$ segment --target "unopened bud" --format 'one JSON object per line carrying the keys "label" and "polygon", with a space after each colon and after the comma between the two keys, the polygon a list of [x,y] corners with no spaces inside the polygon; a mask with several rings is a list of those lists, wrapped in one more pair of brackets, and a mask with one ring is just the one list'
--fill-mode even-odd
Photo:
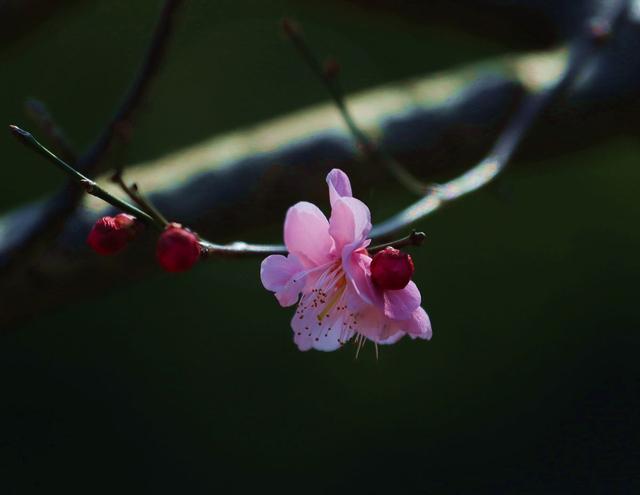
{"label": "unopened bud", "polygon": [[163,269],[169,272],[182,272],[188,270],[198,261],[201,252],[198,236],[192,232],[184,228],[179,224],[171,223],[160,236],[157,245],[156,256],[159,263]]}
{"label": "unopened bud", "polygon": [[107,216],[100,218],[93,226],[87,238],[88,245],[96,252],[101,255],[112,255],[124,249],[128,243],[136,235],[138,227],[138,223],[134,216],[122,213],[115,216],[116,217]]}
{"label": "unopened bud", "polygon": [[400,290],[407,286],[414,272],[414,265],[411,256],[392,247],[388,247],[383,250],[375,254],[370,265],[372,281],[375,285],[384,290]]}

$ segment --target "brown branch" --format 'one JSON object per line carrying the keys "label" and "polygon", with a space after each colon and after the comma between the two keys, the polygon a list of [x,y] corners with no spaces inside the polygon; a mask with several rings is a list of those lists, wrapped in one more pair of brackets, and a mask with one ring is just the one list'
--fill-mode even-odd
{"label": "brown branch", "polygon": [[[326,191],[320,185],[329,167],[338,166],[348,171],[358,189],[376,185],[385,189],[388,182],[383,175],[365,167],[356,158],[348,136],[336,131],[329,106],[301,112],[186,149],[171,158],[144,164],[127,171],[133,181],[154,183],[150,198],[171,217],[178,218],[208,236],[227,239],[257,235],[265,226],[281,222],[285,208],[297,200],[322,201]],[[375,112],[376,125],[384,131],[384,141],[398,151],[412,169],[424,175],[455,169],[481,155],[528,89],[539,88],[550,80],[562,58],[558,52],[541,55],[511,56],[490,63],[491,76],[463,85],[469,74],[478,72],[478,68],[458,69],[407,84],[402,82],[385,89],[387,96],[395,101],[394,107]],[[97,218],[113,211],[91,205],[72,214],[61,234],[48,246],[46,256],[37,257],[27,270],[0,278],[1,329],[9,331],[13,324],[78,298],[85,298],[143,276],[157,268],[151,255],[157,233],[148,228],[134,245],[114,259],[97,258],[84,244],[86,233]],[[640,82],[639,55],[632,49],[639,36],[634,24],[622,23],[605,46],[589,63],[589,69],[571,89],[568,95],[552,105],[522,143],[520,158],[558,155],[584,148],[585,141],[593,143],[636,131]],[[36,202],[0,216],[0,263],[5,260],[5,253],[48,205]],[[415,98],[412,112],[406,112],[406,91],[442,84],[445,80],[456,97],[437,104]],[[375,110],[379,89],[353,99]],[[257,144],[251,151],[239,145],[231,150],[225,144],[231,136]],[[614,70],[625,60],[625,71]],[[505,76],[495,76],[498,67]]]}
{"label": "brown branch", "polygon": [[122,169],[112,176],[112,182],[118,184],[124,193],[144,211],[158,222],[166,227],[169,223],[162,213],[141,193],[136,183],[128,185],[124,179],[122,173]]}
{"label": "brown branch", "polygon": [[399,248],[404,247],[418,247],[422,245],[426,238],[426,234],[424,232],[420,232],[413,230],[409,235],[401,239],[373,246],[367,249],[371,253],[375,253],[389,247]]}
{"label": "brown branch", "polygon": [[[140,107],[161,64],[172,33],[176,15],[184,0],[166,0],[164,4],[145,55],[132,84],[123,99],[113,117],[105,126],[92,146],[78,158],[70,161],[76,165],[80,171],[88,175],[97,175],[108,153],[119,139],[127,140],[130,133],[133,116]],[[46,207],[39,212],[40,216],[31,223],[29,229],[22,232],[21,237],[13,242],[12,246],[4,251],[0,272],[6,272],[18,269],[29,262],[35,253],[60,233],[70,215],[75,211],[81,199],[83,190],[72,181],[68,181],[65,186],[47,201]]]}
{"label": "brown branch", "polygon": [[[386,238],[404,229],[435,211],[448,202],[472,192],[489,183],[504,170],[529,129],[543,110],[551,103],[564,94],[584,68],[585,64],[608,39],[615,24],[620,18],[626,7],[626,2],[621,0],[615,8],[599,14],[590,20],[586,33],[574,46],[568,63],[562,76],[550,87],[527,97],[499,137],[489,154],[477,165],[465,173],[446,183],[435,187],[424,198],[375,227],[372,232],[372,237],[377,239]],[[202,240],[203,255],[253,256],[287,252],[286,247],[281,245],[263,245],[238,242],[227,245],[216,244]],[[135,195],[122,180],[121,171],[117,171],[114,178],[132,198],[138,202]],[[421,243],[422,236],[415,237],[415,233],[408,237],[412,243],[419,238]],[[285,22],[285,32],[296,33],[289,25]],[[396,241],[387,245],[398,245]],[[297,35],[292,39],[299,39]]]}
{"label": "brown branch", "polygon": [[[128,186],[119,171],[111,178],[141,209],[113,195],[60,158],[44,146],[30,133],[13,124],[9,128],[13,136],[21,143],[53,164],[70,178],[74,183],[78,183],[86,193],[96,197],[126,213],[133,215],[145,224],[153,226],[162,231],[169,223],[163,215],[147,200],[140,194],[136,185]],[[254,245],[241,242],[237,242],[227,245],[215,244],[203,239],[200,243],[203,257],[214,255],[229,255],[233,256],[252,255],[284,254],[288,251],[284,246],[270,245]],[[393,242],[373,247],[369,251],[375,252],[389,246],[399,247],[412,245],[413,246],[420,246],[426,237],[424,233],[413,231],[409,236]]]}
{"label": "brown branch", "polygon": [[608,4],[589,21],[582,36],[573,44],[569,61],[562,76],[549,88],[528,96],[506,127],[487,156],[477,165],[460,176],[444,184],[434,187],[426,196],[375,227],[372,232],[373,237],[386,238],[404,230],[409,226],[429,215],[447,203],[476,190],[491,182],[505,169],[517,148],[539,115],[552,103],[562,96],[582,72],[596,52],[602,48],[611,37],[614,27],[623,18],[628,6],[628,0],[620,0],[612,5]]}
{"label": "brown branch", "polygon": [[[373,239],[385,239],[407,229],[411,225],[429,215],[447,203],[479,189],[495,179],[505,169],[520,143],[539,115],[553,102],[560,98],[574,82],[597,51],[602,48],[611,37],[614,27],[622,18],[628,7],[628,0],[620,0],[612,6],[608,4],[589,21],[583,34],[573,45],[568,63],[562,76],[550,87],[527,97],[499,137],[488,155],[476,166],[456,178],[441,185],[434,186],[428,194],[417,202],[374,227],[371,234]],[[339,107],[345,108],[340,94],[325,75],[320,64],[303,39],[298,28],[285,19],[283,26],[285,32],[298,48],[303,56],[326,84],[328,90]],[[242,242],[226,247],[225,254],[232,253],[237,255],[267,254],[269,246],[250,245]],[[368,139],[354,124],[350,131],[366,143]],[[274,252],[286,252],[285,246],[271,246]],[[347,111],[343,115],[350,116]]]}
{"label": "brown branch", "polygon": [[344,94],[339,79],[339,64],[333,59],[329,59],[323,64],[307,42],[298,24],[286,17],[281,23],[283,31],[296,49],[303,60],[323,85],[360,150],[370,163],[380,165],[386,168],[396,180],[408,190],[417,195],[423,195],[428,190],[428,186],[424,184],[382,147],[375,143],[360,127],[351,113],[346,103]]}

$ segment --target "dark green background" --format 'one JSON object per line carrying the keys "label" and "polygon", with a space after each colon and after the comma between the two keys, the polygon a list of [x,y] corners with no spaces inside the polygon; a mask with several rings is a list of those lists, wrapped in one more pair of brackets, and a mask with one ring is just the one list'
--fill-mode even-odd
{"label": "dark green background", "polygon": [[[425,246],[412,252],[417,267],[416,278],[435,329],[432,342],[403,342],[383,349],[378,362],[369,346],[356,362],[352,347],[335,353],[297,352],[288,329],[291,311],[281,309],[259,283],[257,260],[212,260],[177,278],[159,273],[95,299],[77,302],[25,325],[0,338],[0,493],[39,493],[66,490],[121,492],[222,493],[268,489],[306,493],[476,493],[576,493],[631,492],[638,484],[638,289],[640,235],[638,191],[640,143],[618,136],[565,156],[518,164],[498,184],[459,201],[418,225],[430,236]],[[284,14],[298,18],[317,47],[340,58],[348,91],[449,67],[508,51],[509,47],[451,29],[430,28],[334,2],[188,1],[166,64],[138,124],[129,153],[131,161],[153,158],[216,133],[248,125],[324,99],[324,93],[279,34],[276,21]],[[76,5],[0,50],[0,114],[4,122],[28,123],[21,110],[24,96],[43,98],[77,144],[86,145],[105,121],[134,72],[152,28],[159,1],[130,2],[92,2]],[[51,191],[63,178],[2,133],[0,139],[2,182],[1,208],[6,209]],[[396,188],[373,212],[375,221],[410,200]],[[365,199],[383,191],[355,191]]]}

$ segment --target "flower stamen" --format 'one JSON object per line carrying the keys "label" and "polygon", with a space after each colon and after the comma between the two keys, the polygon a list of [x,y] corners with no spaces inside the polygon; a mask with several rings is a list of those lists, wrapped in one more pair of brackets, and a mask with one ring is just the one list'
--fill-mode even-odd
{"label": "flower stamen", "polygon": [[344,279],[344,275],[343,274],[337,284],[339,287],[326,305],[322,312],[317,315],[317,320],[321,321],[327,316],[329,312],[336,304],[342,297],[345,291],[346,283]]}

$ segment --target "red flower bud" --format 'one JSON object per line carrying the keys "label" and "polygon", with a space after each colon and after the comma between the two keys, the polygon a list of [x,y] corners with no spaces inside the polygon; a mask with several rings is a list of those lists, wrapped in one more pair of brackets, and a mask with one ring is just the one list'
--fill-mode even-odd
{"label": "red flower bud", "polygon": [[157,259],[162,268],[169,272],[182,272],[188,270],[198,261],[201,252],[199,242],[197,235],[190,231],[183,228],[180,224],[172,223],[165,230],[161,235],[158,241],[156,253]]}
{"label": "red flower bud", "polygon": [[414,272],[414,265],[411,256],[391,247],[388,247],[374,255],[370,266],[372,279],[375,285],[384,290],[399,290],[404,288],[409,282]]}
{"label": "red flower bud", "polygon": [[137,222],[134,216],[124,214],[119,214],[114,217],[107,216],[103,217],[96,222],[92,228],[87,238],[88,245],[96,252],[101,255],[109,255],[114,254],[124,249],[130,240],[135,236],[137,229]]}

